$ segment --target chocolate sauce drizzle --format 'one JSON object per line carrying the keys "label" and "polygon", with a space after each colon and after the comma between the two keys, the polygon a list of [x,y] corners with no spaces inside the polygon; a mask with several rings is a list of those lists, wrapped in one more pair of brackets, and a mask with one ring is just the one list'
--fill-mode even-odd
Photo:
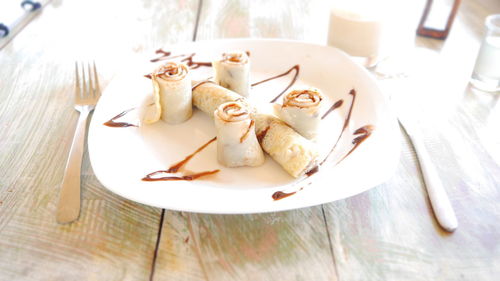
{"label": "chocolate sauce drizzle", "polygon": [[332,105],[325,113],[321,118],[322,119],[324,119],[326,117],[333,111],[341,106],[342,106],[343,102],[343,100],[341,99],[339,100]]}
{"label": "chocolate sauce drizzle", "polygon": [[351,89],[349,93],[352,97],[352,99],[348,113],[346,118],[344,122],[342,130],[336,142],[325,158],[320,164],[321,165],[323,165],[328,158],[335,149],[340,140],[344,133],[349,123],[351,116],[354,104],[355,104],[356,92],[354,89]]}
{"label": "chocolate sauce drizzle", "polygon": [[155,178],[153,177],[157,174],[165,173],[165,171],[157,171],[149,174],[145,176],[142,180],[145,181],[180,181],[182,180],[187,181],[191,181],[197,179],[201,177],[218,173],[220,170],[218,169],[216,170],[199,172],[199,173],[192,174],[180,176],[171,176]]}
{"label": "chocolate sauce drizzle", "polygon": [[[303,187],[302,187],[296,191],[290,192],[278,191],[274,193],[273,193],[272,197],[274,201],[279,200],[290,196],[295,194],[303,189]],[[309,177],[318,172],[319,170],[319,165],[317,165],[312,168],[312,169],[305,173],[306,176]]]}
{"label": "chocolate sauce drizzle", "polygon": [[171,56],[171,52],[169,51],[165,51],[160,48],[160,49],[157,50],[156,49],[155,54],[161,54],[161,56],[157,58],[149,60],[151,61],[149,62],[156,62],[164,60],[177,58],[180,57],[186,56],[186,54],[182,54],[174,56]]}
{"label": "chocolate sauce drizzle", "polygon": [[137,109],[137,107],[135,107],[126,110],[115,116],[103,124],[104,125],[110,127],[138,127],[137,125],[125,122],[116,122],[114,121],[124,116],[131,111]]}
{"label": "chocolate sauce drizzle", "polygon": [[196,151],[189,155],[183,160],[175,164],[168,168],[165,172],[168,173],[174,173],[176,172],[182,167],[193,157],[204,149],[210,144],[216,140],[216,136],[209,141],[197,149]]}
{"label": "chocolate sauce drizzle", "polygon": [[295,83],[298,78],[300,70],[300,65],[295,65],[284,73],[271,77],[255,83],[251,84],[252,87],[273,80],[287,75],[293,71],[294,69],[295,71],[295,72],[294,76],[291,81],[285,89],[277,96],[270,101],[272,103],[274,102],[282,95]]}
{"label": "chocolate sauce drizzle", "polygon": [[181,161],[167,168],[169,169],[156,171],[146,175],[142,180],[145,181],[178,181],[180,180],[191,181],[201,177],[217,173],[220,171],[219,169],[210,171],[205,171],[188,175],[178,176],[154,177],[155,176],[161,174],[168,173],[174,173],[178,172],[180,168],[187,164],[196,154],[200,152],[204,149],[210,144],[216,140],[216,137],[215,137],[200,147],[194,152],[186,157]]}
{"label": "chocolate sauce drizzle", "polygon": [[[336,164],[340,163],[343,160],[348,156],[365,140],[370,136],[372,132],[375,128],[373,125],[366,125],[358,129],[352,134],[360,136],[355,137],[352,142],[354,145],[348,153],[341,158]],[[352,99],[350,107],[341,132],[335,144],[325,158],[319,165],[323,165],[334,150],[339,142],[346,129],[349,124],[355,102],[356,96],[356,92],[353,88],[349,93],[352,97]]]}
{"label": "chocolate sauce drizzle", "polygon": [[296,194],[296,191],[288,193],[286,193],[282,191],[278,191],[274,193],[273,193],[272,197],[274,201],[280,200],[282,199],[290,196]]}
{"label": "chocolate sauce drizzle", "polygon": [[341,162],[342,161],[354,151],[359,145],[369,137],[375,128],[373,125],[366,125],[362,127],[357,129],[353,134],[356,135],[360,135],[353,139],[352,144],[354,144],[354,145],[349,152],[340,159],[337,163],[337,164]]}
{"label": "chocolate sauce drizzle", "polygon": [[270,126],[267,126],[266,128],[258,133],[257,136],[256,136],[259,143],[263,143],[262,142],[265,137],[267,133],[270,128]]}
{"label": "chocolate sauce drizzle", "polygon": [[[316,106],[321,102],[323,98],[318,92],[314,90],[310,90],[306,89],[307,90],[294,90],[286,95],[283,101],[282,108],[289,106],[300,108],[306,108]],[[302,101],[304,100],[309,100],[306,102]]]}
{"label": "chocolate sauce drizzle", "polygon": [[193,58],[196,54],[197,53],[186,54],[182,54],[174,56],[171,56],[171,52],[162,50],[161,48],[155,51],[156,54],[161,54],[161,56],[150,60],[152,62],[156,62],[166,60],[171,60],[171,59],[183,57],[180,61],[186,63],[186,65],[192,69],[196,69],[200,67],[211,67],[213,63],[209,62],[202,62],[194,61]]}
{"label": "chocolate sauce drizzle", "polygon": [[254,126],[255,122],[252,118],[251,121],[246,131],[242,136],[240,139],[240,143],[242,143],[247,137],[249,133],[253,126]]}
{"label": "chocolate sauce drizzle", "polygon": [[316,166],[312,168],[312,169],[305,173],[306,176],[309,177],[318,172],[319,171],[319,167],[317,164]]}

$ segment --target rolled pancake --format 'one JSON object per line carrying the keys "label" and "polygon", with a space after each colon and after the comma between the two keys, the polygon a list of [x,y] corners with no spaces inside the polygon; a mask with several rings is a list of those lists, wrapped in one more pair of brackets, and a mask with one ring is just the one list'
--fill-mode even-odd
{"label": "rolled pancake", "polygon": [[192,90],[193,103],[197,108],[206,113],[213,118],[215,110],[222,104],[228,102],[242,101],[244,104],[249,107],[251,112],[254,112],[255,110],[246,100],[246,99],[234,92],[223,87],[218,85],[211,81],[193,81],[192,84],[193,85]]}
{"label": "rolled pancake", "polygon": [[283,97],[283,104],[274,104],[274,111],[277,116],[303,136],[308,139],[313,139],[317,136],[319,125],[321,120],[319,112],[322,104],[323,97],[319,90],[310,88],[312,89],[304,89],[292,90]]}
{"label": "rolled pancake", "polygon": [[250,90],[250,60],[247,54],[241,51],[232,51],[234,52],[223,53],[221,59],[213,61],[212,65],[214,69],[214,81],[223,87],[231,90],[245,97],[248,97]]}
{"label": "rolled pancake", "polygon": [[262,148],[266,152],[291,175],[296,178],[301,176],[313,168],[317,164],[318,152],[313,142],[308,140],[299,134],[285,123],[279,119],[273,116],[264,114],[255,114],[255,120],[257,137]]}
{"label": "rolled pancake", "polygon": [[249,109],[241,102],[228,102],[220,105],[214,114],[215,125],[217,132],[217,156],[219,163],[227,167],[254,166],[258,166],[263,164],[265,159],[263,152],[256,137],[255,130],[255,122],[252,120]]}
{"label": "rolled pancake", "polygon": [[192,114],[192,105],[191,82],[189,74],[189,69],[185,64],[181,64],[174,62],[168,62],[161,66],[154,71],[151,76],[155,98],[155,104],[159,103],[161,110],[161,119],[166,122],[172,124],[182,123],[190,118]]}

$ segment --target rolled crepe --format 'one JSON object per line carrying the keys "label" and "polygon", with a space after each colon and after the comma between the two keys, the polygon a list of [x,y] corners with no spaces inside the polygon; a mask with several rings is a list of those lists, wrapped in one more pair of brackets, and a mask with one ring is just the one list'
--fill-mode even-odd
{"label": "rolled crepe", "polygon": [[214,117],[214,111],[223,103],[236,101],[244,103],[254,118],[257,138],[261,145],[262,149],[266,152],[291,175],[295,177],[299,177],[309,171],[316,165],[318,153],[313,143],[300,135],[285,123],[277,118],[269,115],[259,114],[255,113],[255,109],[246,103],[246,99],[231,91],[219,86],[212,82],[206,81],[202,82],[193,82],[193,104],[198,108],[212,117]]}
{"label": "rolled crepe", "polygon": [[265,159],[263,152],[257,140],[255,132],[255,124],[251,117],[250,112],[244,103],[238,102],[228,102],[220,105],[214,114],[215,125],[217,132],[217,156],[219,163],[227,167],[254,166],[258,166],[263,164]]}
{"label": "rolled crepe", "polygon": [[192,105],[191,82],[188,67],[184,64],[179,64],[175,62],[168,62],[161,66],[152,73],[152,79],[155,97],[155,103],[159,102],[161,110],[161,119],[170,124],[176,124],[184,122],[192,116]]}
{"label": "rolled crepe", "polygon": [[321,120],[319,113],[323,97],[319,90],[313,89],[308,89],[304,90],[293,90],[284,96],[282,105],[274,104],[274,110],[276,115],[300,134],[306,138],[311,139],[315,138],[318,132],[318,128]]}
{"label": "rolled crepe", "polygon": [[251,112],[256,111],[247,102],[243,97],[234,92],[216,84],[210,81],[203,81],[199,82],[193,81],[193,89],[192,93],[193,99],[193,104],[199,109],[206,113],[213,118],[215,110],[222,104],[228,102],[242,101],[248,107]]}
{"label": "rolled crepe", "polygon": [[223,87],[231,90],[245,97],[249,96],[250,86],[250,63],[248,55],[244,52],[238,51],[234,51],[236,52],[224,53],[221,59],[213,61],[212,64],[215,73],[214,78],[215,82]]}
{"label": "rolled crepe", "polygon": [[263,149],[291,175],[296,178],[301,176],[313,168],[317,163],[318,152],[313,143],[299,134],[282,121],[273,116],[264,114],[256,114],[255,119],[257,137]]}

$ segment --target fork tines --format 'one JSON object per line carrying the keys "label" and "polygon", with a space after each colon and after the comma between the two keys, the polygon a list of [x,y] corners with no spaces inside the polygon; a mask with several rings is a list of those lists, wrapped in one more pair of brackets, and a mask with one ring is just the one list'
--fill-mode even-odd
{"label": "fork tines", "polygon": [[[84,99],[88,97],[97,98],[100,96],[99,84],[95,62],[93,60],[92,65],[88,62],[87,63],[75,61],[75,99]],[[80,79],[82,80],[80,83]]]}

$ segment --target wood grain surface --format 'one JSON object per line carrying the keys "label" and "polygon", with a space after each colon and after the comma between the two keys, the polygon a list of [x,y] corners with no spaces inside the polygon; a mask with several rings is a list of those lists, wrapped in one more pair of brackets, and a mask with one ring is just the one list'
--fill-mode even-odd
{"label": "wood grain surface", "polygon": [[[2,173],[0,180],[0,280],[147,280],[150,275],[161,210],[125,200],[107,191],[94,177],[86,152],[82,167],[82,208],[79,220],[69,225],[58,225],[55,220],[55,212],[65,164],[78,114],[73,107],[74,60],[90,57],[95,58],[103,89],[114,74],[124,66],[128,55],[152,47],[191,39],[197,10],[198,1],[161,2],[147,1],[54,1],[13,40],[0,53],[0,144],[0,169]],[[116,8],[121,12],[112,12]]]}
{"label": "wood grain surface", "polygon": [[[180,42],[240,37],[297,39],[320,44],[326,43],[328,11],[325,1],[273,1],[189,0],[167,1],[142,0],[124,1],[72,1],[54,0],[0,52],[0,179],[0,280],[496,280],[500,273],[500,190],[500,115],[499,94],[481,92],[466,86],[483,33],[483,21],[487,14],[500,13],[500,3],[496,0],[463,0],[456,20],[447,41],[419,38],[412,38],[411,46],[373,70],[383,86],[402,85],[389,94],[410,98],[418,97],[409,109],[419,119],[425,145],[437,167],[459,220],[459,227],[453,235],[443,232],[434,219],[414,150],[402,129],[402,154],[397,171],[389,181],[355,197],[319,206],[284,212],[252,215],[208,215],[163,210],[128,201],[108,191],[95,178],[86,151],[82,166],[82,206],[80,219],[71,225],[58,225],[55,220],[55,211],[65,164],[78,114],[72,107],[74,60],[96,60],[102,89],[122,69],[127,67],[127,57]],[[414,32],[425,0],[419,0],[394,8],[401,20]],[[387,69],[408,78],[400,80],[382,75]]]}

